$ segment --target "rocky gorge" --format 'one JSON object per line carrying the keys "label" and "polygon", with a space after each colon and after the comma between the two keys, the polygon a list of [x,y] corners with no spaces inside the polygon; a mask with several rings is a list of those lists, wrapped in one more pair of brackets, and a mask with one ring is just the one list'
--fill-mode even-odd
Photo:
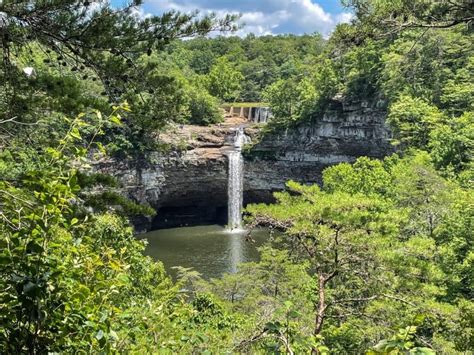
{"label": "rocky gorge", "polygon": [[242,127],[252,143],[244,147],[244,204],[273,201],[272,192],[284,189],[286,181],[293,180],[304,183],[320,183],[323,170],[328,166],[342,162],[352,162],[360,156],[382,157],[394,150],[390,144],[390,132],[385,123],[386,114],[382,102],[370,103],[334,99],[323,114],[312,122],[300,124],[290,128],[268,130],[265,125],[248,122],[245,118],[227,116],[224,123],[205,127],[185,125],[172,127],[158,139],[168,148],[152,152],[143,160],[109,159],[94,163],[96,170],[116,177],[121,185],[120,192],[136,202],[150,204],[157,212],[156,218],[135,218],[137,229],[142,231],[170,227],[211,223],[226,224],[227,214],[228,153],[232,143],[231,138],[236,127]]}

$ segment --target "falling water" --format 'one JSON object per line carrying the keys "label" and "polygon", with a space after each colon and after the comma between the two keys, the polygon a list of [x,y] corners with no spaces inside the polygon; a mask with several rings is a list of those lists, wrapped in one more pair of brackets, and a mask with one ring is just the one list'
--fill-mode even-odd
{"label": "falling water", "polygon": [[270,118],[272,114],[271,113],[270,108],[266,107],[259,107],[255,108],[255,114],[253,118],[253,122],[258,123],[266,123],[268,119],[269,118]]}
{"label": "falling water", "polygon": [[241,127],[236,130],[233,145],[233,149],[228,156],[229,161],[228,188],[228,229],[232,231],[241,229],[242,225],[243,190],[243,167],[244,169],[243,158],[241,152],[242,146],[247,142],[248,138],[244,133],[244,129]]}

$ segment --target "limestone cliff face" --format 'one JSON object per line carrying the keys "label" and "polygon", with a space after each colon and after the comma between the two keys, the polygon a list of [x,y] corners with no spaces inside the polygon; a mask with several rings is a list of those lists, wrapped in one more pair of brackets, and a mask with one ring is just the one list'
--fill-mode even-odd
{"label": "limestone cliff face", "polygon": [[[160,139],[173,143],[175,148],[166,153],[151,153],[146,162],[112,160],[97,163],[97,169],[116,176],[123,185],[122,192],[138,202],[147,202],[158,210],[158,214],[152,221],[144,220],[139,223],[142,228],[158,228],[200,223],[226,223],[227,191],[227,174],[228,164],[226,154],[230,146],[233,128],[244,123],[233,117],[221,125],[210,127],[182,126],[176,128]],[[272,201],[272,192],[284,189],[285,183],[290,179],[305,183],[320,183],[323,169],[328,166],[342,162],[352,162],[360,156],[381,157],[391,152],[389,132],[385,125],[385,112],[375,106],[362,103],[346,103],[334,101],[324,115],[313,123],[304,124],[279,132],[264,134],[252,148],[244,153],[245,160],[244,175],[244,203]],[[262,126],[248,125],[244,131],[255,142]]]}
{"label": "limestone cliff face", "polygon": [[232,124],[223,126],[209,127],[188,126],[174,127],[164,136],[160,138],[160,142],[167,142],[172,145],[163,152],[152,152],[145,161],[121,160],[111,159],[95,163],[95,170],[115,176],[121,184],[120,192],[139,203],[148,203],[157,210],[158,214],[152,221],[145,218],[135,220],[138,230],[169,227],[200,223],[213,223],[217,221],[225,221],[227,197],[227,169],[226,146],[231,133]]}
{"label": "limestone cliff face", "polygon": [[247,160],[253,160],[246,163],[246,190],[251,194],[266,196],[269,190],[279,190],[284,188],[285,182],[291,179],[305,183],[320,183],[323,169],[328,166],[343,162],[352,162],[361,156],[366,156],[380,158],[390,153],[392,148],[389,142],[390,132],[385,124],[386,112],[375,104],[370,106],[363,102],[353,103],[334,101],[324,115],[311,124],[302,124],[294,128],[268,135],[247,154]]}

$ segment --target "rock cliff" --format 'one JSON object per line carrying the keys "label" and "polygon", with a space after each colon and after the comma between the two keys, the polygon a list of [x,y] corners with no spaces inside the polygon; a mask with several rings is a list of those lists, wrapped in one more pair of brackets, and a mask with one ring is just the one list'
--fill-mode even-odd
{"label": "rock cliff", "polygon": [[358,102],[354,103],[338,101],[333,101],[325,113],[313,123],[301,124],[293,128],[289,128],[284,131],[268,134],[246,154],[246,184],[245,189],[250,197],[256,196],[261,200],[268,200],[268,192],[283,189],[286,181],[290,179],[305,183],[321,183],[322,171],[328,166],[343,162],[352,162],[361,156],[380,158],[392,152],[392,147],[389,142],[390,132],[385,124],[386,113],[381,107],[382,103],[370,105],[365,102]]}
{"label": "rock cliff", "polygon": [[[123,186],[122,192],[135,201],[148,203],[158,211],[157,216],[152,220],[137,221],[138,227],[149,229],[201,223],[225,223],[227,203],[227,155],[233,128],[246,123],[239,118],[228,118],[224,124],[209,127],[187,126],[175,127],[159,139],[164,142],[171,146],[166,152],[152,152],[145,162],[109,160],[95,163],[98,170],[116,176]],[[281,131],[262,133],[262,125],[246,125],[245,132],[256,143],[250,148],[245,150],[244,185],[244,203],[272,202],[272,192],[284,189],[285,182],[291,179],[305,183],[320,183],[323,169],[328,166],[342,162],[352,162],[360,156],[382,157],[392,151],[389,143],[390,133],[385,124],[385,111],[375,105],[334,101],[323,116],[314,121]]]}

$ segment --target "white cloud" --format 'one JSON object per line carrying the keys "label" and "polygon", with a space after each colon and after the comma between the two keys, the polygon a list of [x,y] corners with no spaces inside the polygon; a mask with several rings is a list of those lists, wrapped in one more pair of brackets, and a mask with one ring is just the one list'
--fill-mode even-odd
{"label": "white cloud", "polygon": [[249,33],[260,35],[287,33],[301,34],[319,32],[325,36],[329,35],[338,23],[351,21],[352,14],[342,12],[335,15],[327,12],[318,4],[310,0],[242,0],[238,1],[226,0],[145,0],[145,7],[148,12],[158,13],[173,10],[184,12],[190,12],[196,9],[203,13],[215,12],[219,15],[230,13],[238,13],[242,15],[240,22],[244,27],[238,31],[237,35],[243,36]]}
{"label": "white cloud", "polygon": [[241,36],[245,36],[247,34],[252,33],[259,36],[264,35],[271,35],[273,29],[275,29],[278,25],[279,20],[282,16],[273,16],[266,14],[262,12],[248,12],[242,14],[240,21],[243,27],[237,31],[237,35]]}

